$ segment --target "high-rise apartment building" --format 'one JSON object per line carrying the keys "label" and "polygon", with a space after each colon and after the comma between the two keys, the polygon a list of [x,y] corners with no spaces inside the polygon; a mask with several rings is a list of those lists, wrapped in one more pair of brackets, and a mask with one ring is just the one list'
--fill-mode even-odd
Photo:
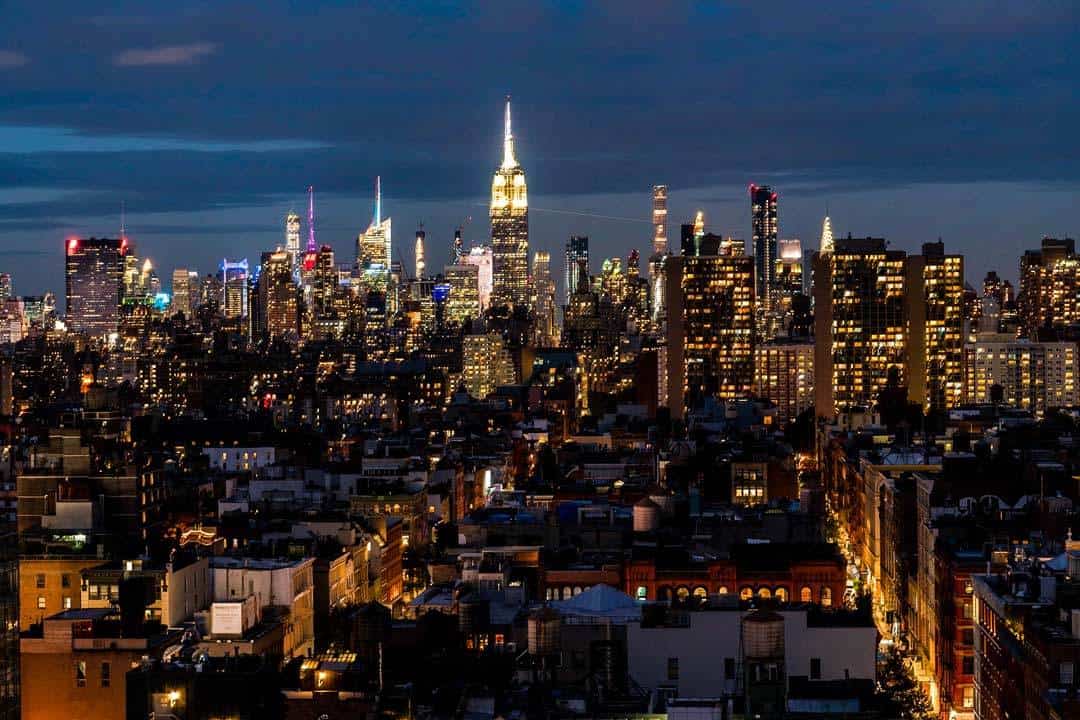
{"label": "high-rise apartment building", "polygon": [[942,241],[923,244],[921,254],[907,257],[906,284],[908,349],[905,356],[907,363],[905,371],[910,401],[932,410],[946,410],[960,403],[963,388],[962,359],[965,320],[963,300],[964,290],[963,257],[959,255],[946,255]]}
{"label": "high-rise apartment building", "polygon": [[293,280],[291,256],[287,251],[279,250],[271,253],[263,253],[261,271],[259,280],[260,298],[260,306],[265,318],[265,332],[268,337],[294,342],[298,339],[299,329],[298,302],[298,290]]}
{"label": "high-rise apartment building", "polygon": [[445,320],[460,325],[479,317],[481,312],[480,305],[478,266],[470,264],[445,265],[444,272],[445,283],[449,286],[449,295],[446,299]]}
{"label": "high-rise apartment building", "polygon": [[98,338],[117,331],[119,315],[119,307],[123,292],[124,261],[129,249],[126,239],[89,238],[85,239],[71,238],[66,241],[66,318],[69,330]]}
{"label": "high-rise apartment building", "polygon": [[199,283],[199,276],[197,272],[184,268],[175,268],[172,275],[172,300],[170,308],[172,315],[183,314],[186,318],[191,319],[199,297],[198,287]]}
{"label": "high-rise apartment building", "polygon": [[471,396],[481,399],[485,398],[500,386],[514,383],[514,367],[513,362],[501,336],[497,332],[477,335],[465,335],[462,344],[462,381]]}
{"label": "high-rise apartment building", "polygon": [[776,403],[780,419],[785,422],[793,421],[800,413],[814,406],[814,346],[811,340],[783,340],[777,339],[758,345],[754,351],[755,394]]}
{"label": "high-rise apartment building", "polygon": [[480,308],[481,313],[485,312],[491,305],[493,286],[493,255],[492,248],[487,246],[471,247],[467,254],[462,255],[462,263],[477,266],[477,277]]}
{"label": "high-rise apartment building", "polygon": [[528,301],[528,211],[527,190],[525,174],[514,154],[514,144],[511,126],[510,102],[508,97],[505,108],[503,162],[493,176],[490,209],[493,260],[493,304],[499,306],[525,306]]}
{"label": "high-rise apartment building", "polygon": [[758,328],[760,332],[770,334],[775,328],[775,320],[773,314],[777,293],[775,278],[775,265],[778,255],[778,194],[770,187],[751,184],[749,190],[751,209],[752,252],[754,257],[755,279],[754,283],[758,317]]}
{"label": "high-rise apartment building", "polygon": [[564,270],[566,298],[564,304],[568,305],[572,297],[576,291],[581,271],[581,264],[584,263],[586,278],[589,274],[589,236],[571,236],[566,245]]}
{"label": "high-rise apartment building", "polygon": [[653,189],[652,217],[653,233],[652,246],[654,255],[665,255],[668,251],[667,228],[667,211],[668,189],[666,185],[655,185]]}
{"label": "high-rise apartment building", "polygon": [[531,281],[532,293],[531,303],[535,318],[533,343],[538,347],[553,347],[557,345],[555,283],[550,271],[550,254],[545,251],[537,251],[533,257]]}
{"label": "high-rise apartment building", "polygon": [[778,326],[776,330],[778,334],[786,334],[792,319],[793,309],[792,304],[795,296],[804,293],[803,266],[803,259],[801,241],[797,239],[779,240],[779,253],[774,265],[774,274],[776,288],[774,313]]}
{"label": "high-rise apartment building", "polygon": [[891,369],[903,372],[907,345],[905,301],[905,252],[887,249],[886,240],[879,238],[849,238],[834,239],[833,253],[820,252],[814,255],[815,359],[815,403],[817,416],[833,418],[837,411],[855,407],[873,407]]}
{"label": "high-rise apartment building", "polygon": [[1019,313],[1022,334],[1033,339],[1050,339],[1064,328],[1080,323],[1080,257],[1076,253],[1074,240],[1044,237],[1039,250],[1028,250],[1020,259]]}
{"label": "high-rise apartment building", "polygon": [[661,392],[666,394],[673,417],[679,417],[707,397],[732,399],[750,392],[754,377],[753,339],[754,335],[754,259],[745,255],[719,255],[722,238],[709,234],[701,237],[696,244],[697,254],[670,256],[665,263],[667,316],[667,382]]}
{"label": "high-rise apartment building", "polygon": [[1000,386],[1003,404],[1043,415],[1048,409],[1073,407],[1080,403],[1080,388],[1078,384],[1077,345],[1071,342],[1042,342],[1020,339],[1004,334],[980,334],[975,341],[965,345],[963,349],[963,402],[968,403],[988,403],[993,400],[994,386]]}

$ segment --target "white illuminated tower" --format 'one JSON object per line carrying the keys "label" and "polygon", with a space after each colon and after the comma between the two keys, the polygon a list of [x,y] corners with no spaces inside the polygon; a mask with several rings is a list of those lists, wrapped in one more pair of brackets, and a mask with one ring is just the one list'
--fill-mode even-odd
{"label": "white illuminated tower", "polygon": [[493,263],[493,304],[509,306],[527,306],[529,296],[528,277],[528,212],[526,176],[515,156],[511,125],[510,102],[509,96],[506,102],[504,124],[504,147],[503,162],[493,176],[490,211]]}
{"label": "white illuminated tower", "polygon": [[419,280],[423,278],[425,270],[425,250],[424,246],[425,236],[425,232],[421,226],[417,231],[416,236],[414,253],[415,261],[415,278]]}
{"label": "white illuminated tower", "polygon": [[826,215],[823,221],[820,243],[820,252],[823,254],[832,253],[834,248],[834,243],[833,234],[830,217]]}

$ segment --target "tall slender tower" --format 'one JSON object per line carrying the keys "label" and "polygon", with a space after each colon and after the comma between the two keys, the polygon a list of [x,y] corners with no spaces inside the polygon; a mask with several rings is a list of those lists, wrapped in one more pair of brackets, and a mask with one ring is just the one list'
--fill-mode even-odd
{"label": "tall slender tower", "polygon": [[373,278],[387,276],[390,268],[392,245],[392,234],[391,218],[382,219],[381,214],[381,178],[377,176],[375,189],[376,193],[374,214],[372,222],[368,229],[357,237],[357,265],[359,269],[367,271]]}
{"label": "tall slender tower", "polygon": [[758,313],[758,330],[762,335],[772,335],[770,328],[777,292],[774,269],[777,257],[778,219],[778,195],[768,186],[758,186],[751,183],[749,190],[751,205],[752,233],[752,245],[755,269],[754,277],[755,297]]}
{"label": "tall slender tower", "polygon": [[585,273],[588,277],[589,267],[589,236],[571,236],[566,245],[565,258],[565,281],[566,297],[565,304],[569,305],[576,291],[581,275],[581,267],[584,262]]}
{"label": "tall slender tower", "polygon": [[514,155],[514,144],[511,126],[510,99],[507,96],[504,124],[504,151],[502,163],[493,176],[490,211],[493,257],[493,305],[526,306],[528,302],[528,213],[526,175]]}
{"label": "tall slender tower", "polygon": [[314,193],[313,186],[309,186],[309,201],[308,224],[309,231],[306,252],[309,253],[317,253],[317,248],[315,238],[314,211]]}
{"label": "tall slender tower", "polygon": [[667,207],[668,189],[666,185],[654,185],[653,190],[652,222],[653,226],[653,252],[657,255],[663,255],[668,252],[667,227]]}
{"label": "tall slender tower", "polygon": [[285,250],[289,253],[294,274],[300,257],[301,218],[297,213],[290,210],[285,219]]}
{"label": "tall slender tower", "polygon": [[424,244],[426,235],[421,224],[416,233],[415,248],[414,252],[415,262],[415,278],[418,280],[423,278],[425,270],[425,251]]}

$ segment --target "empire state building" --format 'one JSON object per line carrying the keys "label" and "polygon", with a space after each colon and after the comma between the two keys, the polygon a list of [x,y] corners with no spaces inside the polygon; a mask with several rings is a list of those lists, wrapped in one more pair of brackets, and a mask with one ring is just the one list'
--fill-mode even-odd
{"label": "empire state building", "polygon": [[510,102],[508,97],[505,110],[504,151],[502,165],[495,171],[492,186],[490,213],[493,259],[493,276],[492,305],[527,306],[529,293],[528,284],[528,215],[527,192],[525,174],[515,156],[511,125]]}

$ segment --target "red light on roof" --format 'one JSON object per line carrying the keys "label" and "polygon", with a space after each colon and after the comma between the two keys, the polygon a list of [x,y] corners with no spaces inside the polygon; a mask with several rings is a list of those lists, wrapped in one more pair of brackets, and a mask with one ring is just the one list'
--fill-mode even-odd
{"label": "red light on roof", "polygon": [[311,270],[315,267],[316,263],[317,257],[316,253],[306,253],[304,257],[303,267],[307,271]]}
{"label": "red light on roof", "polygon": [[79,247],[79,242],[80,242],[78,237],[69,237],[67,241],[67,251],[69,255],[77,251]]}
{"label": "red light on roof", "polygon": [[778,198],[778,193],[774,192],[771,196],[771,200],[775,202]]}
{"label": "red light on roof", "polygon": [[128,240],[126,236],[121,236],[120,253],[122,254],[126,254],[128,247]]}
{"label": "red light on roof", "polygon": [[749,193],[750,192],[751,193],[756,192],[757,188],[756,184],[752,183],[748,186]]}

